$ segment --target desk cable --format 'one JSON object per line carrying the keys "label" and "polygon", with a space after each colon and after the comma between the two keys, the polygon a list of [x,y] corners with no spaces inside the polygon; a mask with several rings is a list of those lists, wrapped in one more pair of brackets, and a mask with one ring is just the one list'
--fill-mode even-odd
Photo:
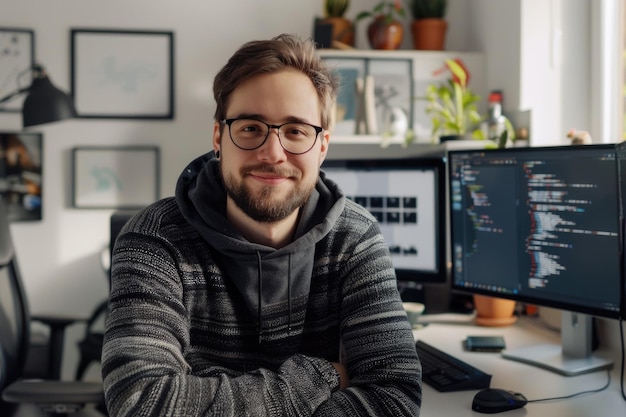
{"label": "desk cable", "polygon": [[619,323],[619,337],[620,343],[622,347],[622,368],[620,372],[620,393],[622,394],[622,398],[626,401],[626,392],[624,392],[624,322],[620,316]]}
{"label": "desk cable", "polygon": [[[626,400],[626,393],[624,384],[625,376],[625,348],[623,324],[623,320],[621,317],[618,322],[620,334],[621,360],[620,381],[620,393],[625,402]],[[594,390],[584,391],[561,397],[532,400],[528,400],[528,402],[535,402],[565,399],[585,394],[599,392],[607,388],[610,384],[610,369],[608,372],[608,382],[604,387]],[[534,318],[537,320],[532,320],[531,323],[548,330],[557,332],[559,330],[537,317]]]}
{"label": "desk cable", "polygon": [[529,403],[552,401],[567,399],[587,394],[591,394],[600,392],[606,389],[610,386],[611,380],[611,374],[610,370],[607,370],[607,381],[605,385],[600,388],[591,390],[587,390],[563,396],[545,398],[537,399],[530,399],[526,401]]}

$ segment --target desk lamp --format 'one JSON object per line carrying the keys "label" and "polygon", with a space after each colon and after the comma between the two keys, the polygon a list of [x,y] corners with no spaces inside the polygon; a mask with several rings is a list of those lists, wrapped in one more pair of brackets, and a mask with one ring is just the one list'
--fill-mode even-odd
{"label": "desk lamp", "polygon": [[22,110],[23,120],[23,126],[27,127],[61,120],[76,117],[77,115],[72,99],[65,93],[60,90],[53,85],[48,77],[44,68],[39,65],[35,65],[25,71],[32,71],[33,78],[30,86],[19,89],[4,97],[0,98],[0,103],[7,101],[23,93],[28,93],[25,99]]}

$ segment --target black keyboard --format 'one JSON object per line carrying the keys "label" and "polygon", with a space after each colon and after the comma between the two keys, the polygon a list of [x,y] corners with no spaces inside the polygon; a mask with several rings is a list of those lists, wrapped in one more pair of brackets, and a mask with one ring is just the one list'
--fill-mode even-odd
{"label": "black keyboard", "polygon": [[420,340],[416,341],[416,347],[418,355],[422,364],[422,381],[441,392],[447,392],[488,388],[490,386],[491,376],[476,368]]}

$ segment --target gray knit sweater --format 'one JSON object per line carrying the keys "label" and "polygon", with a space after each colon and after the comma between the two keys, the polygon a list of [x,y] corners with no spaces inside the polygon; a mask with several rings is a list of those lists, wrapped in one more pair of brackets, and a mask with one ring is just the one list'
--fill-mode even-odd
{"label": "gray knit sweater", "polygon": [[[112,283],[102,359],[106,402],[111,416],[417,416],[421,405],[421,372],[410,327],[398,294],[393,267],[385,243],[373,217],[361,207],[344,199],[336,185],[322,174],[313,195],[303,209],[293,243],[278,250],[245,241],[225,220],[225,194],[217,175],[217,164],[210,153],[191,163],[180,177],[175,198],[166,198],[144,209],[125,226],[115,245],[112,267]],[[350,388],[339,390],[339,378],[331,362],[344,362],[350,375]]]}

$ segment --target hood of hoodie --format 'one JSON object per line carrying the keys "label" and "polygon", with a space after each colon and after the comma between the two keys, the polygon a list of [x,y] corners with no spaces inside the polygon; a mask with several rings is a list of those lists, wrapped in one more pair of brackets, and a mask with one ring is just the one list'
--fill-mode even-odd
{"label": "hood of hoodie", "polygon": [[183,171],[178,180],[175,196],[178,205],[185,218],[220,256],[218,263],[224,269],[243,297],[248,308],[257,321],[261,333],[263,311],[276,304],[288,302],[291,322],[291,298],[308,296],[314,260],[315,246],[331,229],[344,208],[345,198],[335,183],[331,181],[321,172],[313,192],[301,210],[293,241],[284,247],[277,249],[246,240],[226,219],[226,193],[219,172],[219,162],[212,151],[191,162]]}

